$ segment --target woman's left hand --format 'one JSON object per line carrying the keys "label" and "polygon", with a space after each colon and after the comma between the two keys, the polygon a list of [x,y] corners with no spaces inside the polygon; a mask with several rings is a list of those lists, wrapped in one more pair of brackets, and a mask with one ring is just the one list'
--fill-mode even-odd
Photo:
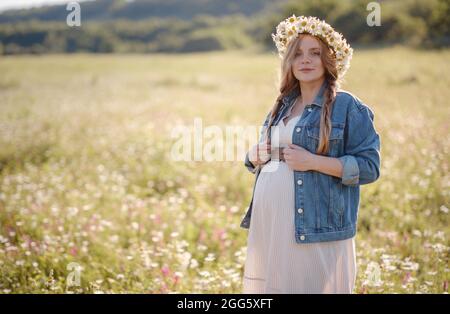
{"label": "woman's left hand", "polygon": [[314,160],[315,155],[302,147],[293,144],[289,144],[289,146],[284,149],[283,153],[285,161],[292,170],[303,171],[313,170]]}

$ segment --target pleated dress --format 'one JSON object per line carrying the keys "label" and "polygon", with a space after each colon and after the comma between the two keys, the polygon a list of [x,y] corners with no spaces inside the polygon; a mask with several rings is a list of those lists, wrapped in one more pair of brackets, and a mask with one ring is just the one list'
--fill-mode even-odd
{"label": "pleated dress", "polygon": [[[244,270],[243,283],[243,293],[263,294],[274,293],[297,293],[301,294],[322,293],[353,293],[356,277],[356,265],[355,242],[354,237],[348,239],[335,241],[311,243],[296,243],[295,238],[295,196],[294,173],[284,161],[278,163],[276,170],[264,172],[262,168],[255,186],[254,194],[251,221],[248,233],[247,244],[247,252]],[[278,124],[280,148],[292,143],[292,135],[296,124],[302,115],[297,115],[289,120],[286,125],[282,118]],[[264,167],[268,167],[273,162],[278,162],[271,159]]]}

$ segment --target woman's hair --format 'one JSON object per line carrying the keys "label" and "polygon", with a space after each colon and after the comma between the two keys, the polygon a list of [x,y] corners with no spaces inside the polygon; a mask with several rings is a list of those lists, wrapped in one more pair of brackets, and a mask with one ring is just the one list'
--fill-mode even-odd
{"label": "woman's hair", "polygon": [[[331,117],[332,105],[336,96],[336,91],[339,86],[339,82],[337,79],[337,73],[336,60],[333,51],[319,37],[312,36],[318,39],[321,49],[320,55],[325,71],[325,79],[327,83],[326,89],[324,93],[325,99],[321,112],[320,123],[320,136],[318,148],[316,152],[318,154],[326,154],[328,151],[328,141],[331,130]],[[271,111],[269,122],[266,131],[266,138],[275,117],[281,106],[281,100],[287,95],[295,89],[300,90],[299,86],[299,82],[292,72],[292,65],[301,40],[304,36],[304,34],[300,34],[297,38],[293,40],[288,44],[286,52],[281,62],[280,92]]]}

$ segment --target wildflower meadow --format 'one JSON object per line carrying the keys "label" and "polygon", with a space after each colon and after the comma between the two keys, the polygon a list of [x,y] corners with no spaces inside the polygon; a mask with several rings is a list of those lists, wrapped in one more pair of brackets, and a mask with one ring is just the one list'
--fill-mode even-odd
{"label": "wildflower meadow", "polygon": [[[252,51],[229,51],[223,52],[173,54],[88,54],[3,56],[0,60],[0,293],[241,293],[248,230],[238,227],[250,200],[255,176],[244,167],[244,154],[237,152],[232,160],[209,160],[204,153],[196,160],[194,156],[193,119],[200,119],[203,129],[213,126],[225,142],[227,126],[260,126],[277,96],[277,79],[279,60],[275,53],[260,53]],[[342,88],[355,94],[374,110],[376,127],[381,137],[381,177],[375,183],[362,187],[356,240],[357,262],[357,280],[355,293],[448,293],[449,279],[450,173],[449,169],[450,67],[448,50],[415,50],[399,47],[355,50],[351,67]],[[177,160],[172,157],[175,143],[174,129],[183,126],[191,145],[190,160]],[[207,148],[208,136],[201,133],[203,153]]]}

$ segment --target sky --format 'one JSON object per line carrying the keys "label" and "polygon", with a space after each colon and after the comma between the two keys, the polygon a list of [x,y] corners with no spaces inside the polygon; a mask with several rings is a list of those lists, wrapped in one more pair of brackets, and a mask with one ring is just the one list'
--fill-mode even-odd
{"label": "sky", "polygon": [[35,7],[45,5],[57,4],[61,4],[71,2],[74,0],[0,0],[0,12],[8,9],[23,8]]}

